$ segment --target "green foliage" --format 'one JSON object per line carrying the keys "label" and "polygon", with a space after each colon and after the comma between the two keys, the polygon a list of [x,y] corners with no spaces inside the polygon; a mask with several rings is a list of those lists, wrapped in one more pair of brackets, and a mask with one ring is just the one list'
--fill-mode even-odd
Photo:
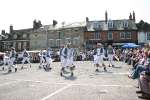
{"label": "green foliage", "polygon": [[140,22],[136,24],[137,27],[139,31],[150,31],[150,24],[146,22],[145,23],[142,19]]}

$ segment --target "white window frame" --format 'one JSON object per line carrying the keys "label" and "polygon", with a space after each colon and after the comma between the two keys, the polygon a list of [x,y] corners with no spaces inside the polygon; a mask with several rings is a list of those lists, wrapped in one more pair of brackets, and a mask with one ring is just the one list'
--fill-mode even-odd
{"label": "white window frame", "polygon": [[[125,38],[127,39],[131,39],[131,34],[131,32],[126,32],[125,34]],[[127,37],[126,36],[128,33],[130,33],[130,36],[129,34],[130,37]]]}
{"label": "white window frame", "polygon": [[113,26],[113,22],[114,21],[110,20],[108,22],[108,28],[113,28],[114,24]]}
{"label": "white window frame", "polygon": [[[125,32],[120,32],[120,39],[125,39]],[[122,34],[123,36],[124,37],[121,36]]]}
{"label": "white window frame", "polygon": [[[113,36],[113,32],[108,32],[108,40],[113,40]],[[109,33],[111,33],[112,34],[112,38],[109,37]]]}
{"label": "white window frame", "polygon": [[123,21],[123,27],[127,28],[128,26],[128,21]]}
{"label": "white window frame", "polygon": [[101,39],[101,35],[100,32],[94,32],[94,39],[96,40],[100,40]]}
{"label": "white window frame", "polygon": [[149,41],[150,41],[150,32],[146,32],[146,40]]}
{"label": "white window frame", "polygon": [[[49,45],[50,47],[54,47],[55,45],[55,43],[54,39],[49,39]],[[53,43],[50,42],[51,40],[52,42]]]}
{"label": "white window frame", "polygon": [[71,43],[71,38],[66,38],[65,41],[65,43]]}
{"label": "white window frame", "polygon": [[61,43],[61,39],[56,39],[56,43],[55,43],[57,47],[59,47]]}
{"label": "white window frame", "polygon": [[74,45],[78,45],[79,43],[79,37],[75,37],[74,39],[73,37],[73,43]]}

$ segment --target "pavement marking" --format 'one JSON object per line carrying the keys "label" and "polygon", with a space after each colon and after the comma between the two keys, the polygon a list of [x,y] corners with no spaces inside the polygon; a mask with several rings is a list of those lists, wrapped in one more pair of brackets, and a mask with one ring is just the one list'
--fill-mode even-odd
{"label": "pavement marking", "polygon": [[46,100],[51,97],[59,93],[60,92],[61,92],[66,89],[72,86],[71,84],[67,84],[69,85],[62,87],[64,88],[61,88],[54,92],[43,98],[40,100]]}
{"label": "pavement marking", "polygon": [[3,86],[15,83],[20,82],[22,81],[15,81],[13,82],[9,82],[2,84],[0,84],[0,86]]}
{"label": "pavement marking", "polygon": [[38,81],[30,80],[16,79],[12,79],[4,78],[7,80],[11,80],[20,81],[31,82],[38,83],[51,84],[62,85],[66,85],[79,86],[86,86],[99,87],[127,87],[125,88],[131,87],[135,87],[132,85],[118,85],[120,84],[116,85],[110,85],[112,84],[108,85],[110,84],[106,85],[102,85],[96,84],[90,83],[92,84],[80,83],[73,83],[71,82],[67,83],[69,82],[64,83],[66,82],[58,83],[57,82],[55,83],[48,82],[42,81]]}

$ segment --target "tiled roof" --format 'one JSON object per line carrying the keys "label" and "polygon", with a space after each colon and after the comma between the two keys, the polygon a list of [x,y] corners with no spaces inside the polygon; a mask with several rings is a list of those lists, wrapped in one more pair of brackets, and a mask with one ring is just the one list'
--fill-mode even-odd
{"label": "tiled roof", "polygon": [[87,31],[94,31],[103,30],[101,31],[106,30],[137,30],[137,28],[135,22],[131,20],[124,19],[122,20],[108,20],[107,23],[103,20],[101,21],[91,21],[87,22]]}

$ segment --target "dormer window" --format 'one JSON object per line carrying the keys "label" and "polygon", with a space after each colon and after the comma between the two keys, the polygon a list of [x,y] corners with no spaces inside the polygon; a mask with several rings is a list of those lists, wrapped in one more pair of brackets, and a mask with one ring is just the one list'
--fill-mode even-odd
{"label": "dormer window", "polygon": [[108,28],[113,28],[113,21],[109,20],[108,23]]}
{"label": "dormer window", "polygon": [[100,24],[96,22],[94,24],[94,29],[100,29]]}
{"label": "dormer window", "polygon": [[128,21],[124,20],[126,21],[123,21],[123,27],[127,28],[128,26]]}

